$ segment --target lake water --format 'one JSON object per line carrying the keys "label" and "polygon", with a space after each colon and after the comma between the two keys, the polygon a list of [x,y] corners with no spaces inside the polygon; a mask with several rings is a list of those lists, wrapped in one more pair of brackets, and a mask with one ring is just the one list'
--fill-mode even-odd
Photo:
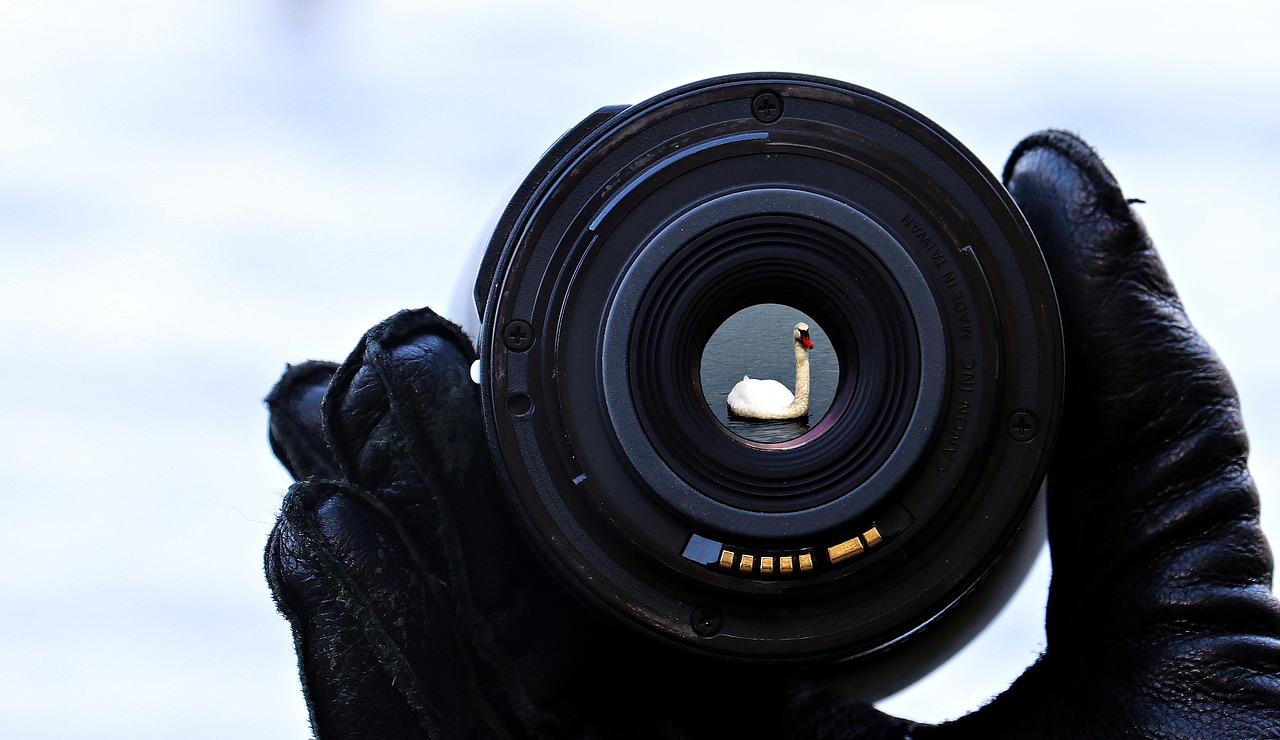
{"label": "lake water", "polygon": [[[700,372],[705,400],[720,423],[735,434],[755,442],[772,443],[794,439],[819,421],[832,403],[839,378],[839,362],[826,334],[812,318],[791,307],[777,304],[762,304],[747,308],[731,317],[713,334],[703,354]],[[760,379],[774,378],[795,392],[795,359],[793,347],[793,326],[802,321],[809,325],[811,338],[814,344],[809,356],[811,373],[810,410],[808,419],[771,421],[730,418],[727,406],[728,392],[746,375]]]}

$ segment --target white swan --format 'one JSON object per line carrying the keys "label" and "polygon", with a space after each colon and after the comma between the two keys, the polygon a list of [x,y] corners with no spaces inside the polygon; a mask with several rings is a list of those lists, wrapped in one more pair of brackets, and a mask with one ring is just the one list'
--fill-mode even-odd
{"label": "white swan", "polygon": [[808,325],[802,322],[796,324],[793,330],[793,344],[796,364],[795,379],[796,390],[794,394],[776,379],[753,379],[746,375],[728,394],[727,401],[730,413],[735,416],[751,419],[774,420],[794,419],[807,416],[809,408],[810,382],[809,351],[813,346]]}

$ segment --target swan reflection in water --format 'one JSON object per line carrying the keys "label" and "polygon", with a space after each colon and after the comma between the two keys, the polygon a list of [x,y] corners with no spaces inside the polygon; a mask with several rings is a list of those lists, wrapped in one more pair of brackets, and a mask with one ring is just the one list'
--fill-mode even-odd
{"label": "swan reflection in water", "polygon": [[[786,442],[802,435],[821,419],[832,402],[839,375],[839,364],[823,330],[797,309],[777,304],[762,304],[747,308],[731,317],[713,335],[703,353],[700,371],[704,395],[709,409],[725,429],[740,437],[764,444]],[[794,382],[795,393],[785,385]]]}
{"label": "swan reflection in water", "polygon": [[810,426],[805,419],[795,420],[767,420],[745,419],[730,417],[728,421],[722,423],[728,430],[738,436],[755,442],[767,444],[788,442],[800,436],[809,431]]}

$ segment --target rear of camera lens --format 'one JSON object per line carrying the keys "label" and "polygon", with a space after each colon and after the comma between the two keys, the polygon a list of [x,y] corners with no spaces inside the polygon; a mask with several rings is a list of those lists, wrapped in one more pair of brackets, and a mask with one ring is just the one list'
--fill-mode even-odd
{"label": "rear of camera lens", "polygon": [[[764,74],[713,78],[675,89],[633,106],[601,109],[550,148],[508,207],[489,246],[476,285],[484,413],[490,444],[509,499],[535,548],[573,588],[610,617],[682,649],[731,660],[805,666],[874,659],[942,626],[1014,550],[1015,539],[1043,535],[1027,515],[1039,491],[1059,412],[1062,362],[1056,302],[1042,256],[1022,216],[998,181],[955,139],[915,111],[878,93],[837,81],[800,75]],[[1034,434],[1010,434],[1017,419],[1035,419]]]}

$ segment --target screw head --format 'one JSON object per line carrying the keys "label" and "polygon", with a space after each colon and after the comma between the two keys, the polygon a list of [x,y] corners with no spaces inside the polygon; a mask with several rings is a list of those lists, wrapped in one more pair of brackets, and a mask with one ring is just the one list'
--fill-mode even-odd
{"label": "screw head", "polygon": [[1038,435],[1038,419],[1032,412],[1025,410],[1017,410],[1010,416],[1007,429],[1011,438],[1018,442],[1030,442]]}
{"label": "screw head", "polygon": [[701,605],[694,608],[691,617],[691,625],[697,634],[704,637],[710,637],[719,632],[723,625],[723,614],[715,605]]}
{"label": "screw head", "polygon": [[783,108],[782,99],[775,93],[766,91],[756,95],[752,102],[751,108],[754,116],[762,123],[771,123],[777,121],[781,117]]}
{"label": "screw head", "polygon": [[521,352],[528,350],[534,343],[534,334],[532,326],[526,321],[517,319],[511,321],[505,326],[502,335],[504,344],[510,351]]}

